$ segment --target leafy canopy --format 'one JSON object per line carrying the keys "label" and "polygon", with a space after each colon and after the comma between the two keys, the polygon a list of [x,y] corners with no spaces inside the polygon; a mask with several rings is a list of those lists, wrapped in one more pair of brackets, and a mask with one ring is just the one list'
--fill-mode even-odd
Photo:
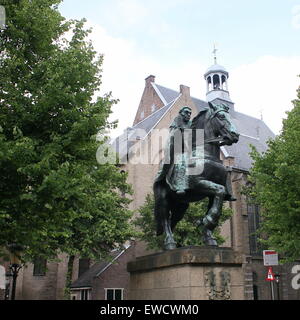
{"label": "leafy canopy", "polygon": [[92,257],[96,257],[107,252],[117,244],[129,239],[134,232],[128,223],[131,213],[128,209],[128,200],[120,194],[131,192],[125,176],[116,166],[111,164],[99,165],[96,161],[96,151],[100,144],[96,140],[97,132],[115,126],[107,120],[113,104],[117,102],[109,94],[95,98],[95,93],[99,90],[101,83],[101,68],[103,57],[97,55],[92,45],[87,39],[89,31],[84,29],[84,21],[66,21],[58,11],[59,0],[5,0],[6,18],[6,27],[0,31],[0,221],[0,247],[15,243],[25,248],[24,260],[32,260],[33,256],[55,257],[58,251]]}
{"label": "leafy canopy", "polygon": [[300,91],[298,88],[298,98],[293,101],[294,108],[287,114],[287,118],[283,120],[283,128],[281,133],[273,140],[268,143],[269,148],[265,153],[261,154],[252,148],[251,156],[254,162],[249,179],[251,184],[246,191],[249,197],[255,200],[262,208],[261,212],[262,216],[261,227],[259,233],[262,242],[270,248],[276,250],[281,253],[285,260],[291,261],[300,258]]}

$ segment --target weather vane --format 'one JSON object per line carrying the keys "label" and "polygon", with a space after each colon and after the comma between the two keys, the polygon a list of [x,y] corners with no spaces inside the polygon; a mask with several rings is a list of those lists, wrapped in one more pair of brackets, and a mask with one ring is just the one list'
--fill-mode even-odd
{"label": "weather vane", "polygon": [[214,43],[214,49],[212,53],[214,54],[214,63],[217,64],[217,58],[216,54],[218,49],[216,47],[216,43]]}

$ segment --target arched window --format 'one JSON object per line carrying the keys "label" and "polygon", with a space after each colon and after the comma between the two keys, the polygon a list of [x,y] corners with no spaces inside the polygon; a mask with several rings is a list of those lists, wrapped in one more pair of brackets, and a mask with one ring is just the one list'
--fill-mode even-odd
{"label": "arched window", "polygon": [[222,75],[221,80],[222,78],[222,89],[228,91],[227,84],[227,80],[225,76],[226,75]]}
{"label": "arched window", "polygon": [[213,89],[212,86],[212,81],[210,75],[207,79],[207,90],[210,91]]}
{"label": "arched window", "polygon": [[220,78],[218,74],[215,74],[213,77],[213,89],[216,90],[220,89]]}
{"label": "arched window", "polygon": [[253,255],[257,255],[261,254],[262,249],[260,244],[258,240],[257,230],[258,230],[260,222],[260,213],[259,211],[260,209],[258,205],[252,203],[248,203],[247,206],[248,221],[249,235],[249,240],[250,254]]}

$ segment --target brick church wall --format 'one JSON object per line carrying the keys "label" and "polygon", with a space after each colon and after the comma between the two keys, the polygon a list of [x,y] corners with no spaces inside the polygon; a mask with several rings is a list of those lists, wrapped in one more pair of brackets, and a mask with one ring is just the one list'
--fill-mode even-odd
{"label": "brick church wall", "polygon": [[[145,79],[145,86],[139,106],[136,115],[133,125],[134,125],[141,121],[147,117],[152,113],[160,108],[164,106],[164,104],[163,103],[154,89],[151,83],[155,83],[155,77],[151,75]],[[155,105],[156,109],[152,110],[152,105]]]}

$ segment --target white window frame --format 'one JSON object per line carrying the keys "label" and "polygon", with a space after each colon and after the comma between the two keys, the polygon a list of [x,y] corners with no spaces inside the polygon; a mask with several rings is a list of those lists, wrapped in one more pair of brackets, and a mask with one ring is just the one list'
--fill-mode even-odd
{"label": "white window frame", "polygon": [[91,298],[91,288],[82,288],[78,291],[80,291],[79,300],[83,300],[82,297],[82,291],[86,291],[87,293],[87,299],[85,300],[90,300]]}
{"label": "white window frame", "polygon": [[[71,294],[70,296],[71,300],[78,300],[77,299],[77,294]],[[76,299],[74,299],[74,298],[75,298]]]}
{"label": "white window frame", "polygon": [[115,290],[121,290],[121,300],[124,300],[124,288],[105,288],[105,300],[107,300],[107,294],[108,290],[114,290],[113,297],[114,299],[112,300],[115,300]]}

